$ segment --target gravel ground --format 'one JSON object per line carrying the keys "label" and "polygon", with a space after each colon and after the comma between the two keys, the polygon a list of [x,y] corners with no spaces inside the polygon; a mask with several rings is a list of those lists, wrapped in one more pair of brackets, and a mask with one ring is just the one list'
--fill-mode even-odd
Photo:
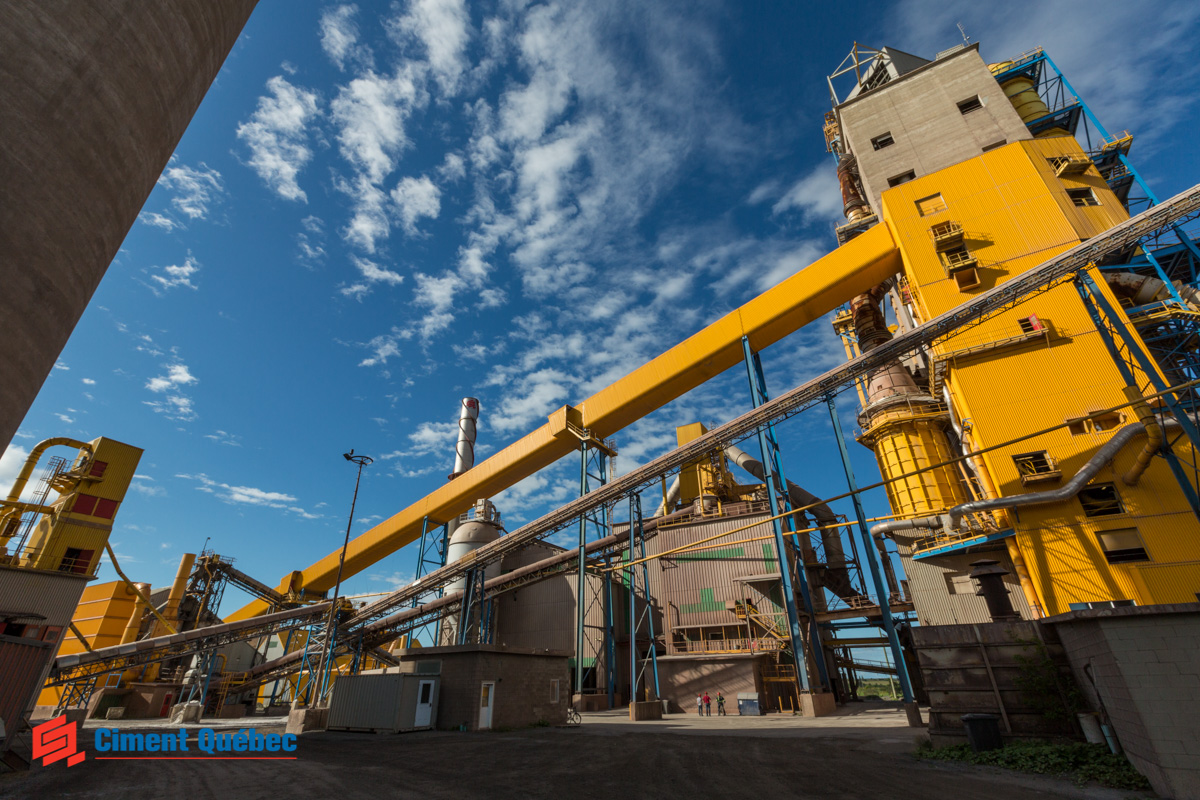
{"label": "gravel ground", "polygon": [[[284,793],[340,800],[395,798],[508,798],[550,797],[576,799],[772,797],[846,799],[994,800],[1052,798],[1128,799],[1138,793],[1077,786],[1068,781],[1013,773],[1004,770],[916,761],[911,755],[921,731],[908,728],[899,709],[865,704],[835,716],[816,720],[777,715],[755,718],[672,715],[660,722],[631,723],[619,713],[588,714],[578,728],[545,728],[477,733],[426,732],[397,735],[310,733],[300,738],[294,760],[214,761],[194,751],[182,760],[96,761],[91,730],[110,724],[89,722],[79,737],[88,759],[71,769],[61,762],[25,773],[0,775],[0,798],[162,798],[279,799]],[[282,732],[278,719],[259,718],[236,721],[264,733]],[[170,730],[153,721],[121,723],[123,730]],[[193,749],[196,733],[188,730]]]}

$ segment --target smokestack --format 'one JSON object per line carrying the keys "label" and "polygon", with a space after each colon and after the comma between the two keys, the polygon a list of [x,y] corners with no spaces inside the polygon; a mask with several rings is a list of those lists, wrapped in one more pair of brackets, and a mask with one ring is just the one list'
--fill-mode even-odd
{"label": "smokestack", "polygon": [[459,421],[459,435],[456,446],[456,458],[453,473],[447,477],[451,480],[471,469],[474,465],[474,452],[476,437],[476,423],[479,413],[479,401],[475,398],[462,398]]}

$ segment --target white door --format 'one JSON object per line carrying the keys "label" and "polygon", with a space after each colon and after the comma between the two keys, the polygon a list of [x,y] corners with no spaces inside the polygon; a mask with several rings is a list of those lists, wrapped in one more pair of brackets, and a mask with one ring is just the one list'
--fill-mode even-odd
{"label": "white door", "polygon": [[428,727],[431,722],[432,714],[433,690],[434,682],[430,680],[423,680],[419,682],[418,695],[414,723],[414,727]]}
{"label": "white door", "polygon": [[495,683],[491,682],[484,682],[481,688],[481,697],[479,713],[479,723],[478,728],[481,730],[487,730],[491,728],[492,720],[492,712],[494,704],[494,699]]}

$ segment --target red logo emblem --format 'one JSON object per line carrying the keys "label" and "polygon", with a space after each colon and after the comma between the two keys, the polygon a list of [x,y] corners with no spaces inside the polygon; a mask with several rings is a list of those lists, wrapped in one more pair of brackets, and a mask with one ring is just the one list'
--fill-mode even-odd
{"label": "red logo emblem", "polygon": [[83,761],[86,753],[77,751],[77,722],[68,723],[65,716],[60,716],[33,727],[33,759],[43,758],[43,766],[65,759],[68,766],[73,766]]}

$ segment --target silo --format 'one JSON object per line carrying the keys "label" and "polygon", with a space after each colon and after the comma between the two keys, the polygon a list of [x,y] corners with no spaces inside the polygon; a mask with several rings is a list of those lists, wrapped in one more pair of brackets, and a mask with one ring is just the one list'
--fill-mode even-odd
{"label": "silo", "polygon": [[0,294],[0,450],[7,446],[56,361],[87,304],[255,6],[258,0],[0,0],[0,109]]}

